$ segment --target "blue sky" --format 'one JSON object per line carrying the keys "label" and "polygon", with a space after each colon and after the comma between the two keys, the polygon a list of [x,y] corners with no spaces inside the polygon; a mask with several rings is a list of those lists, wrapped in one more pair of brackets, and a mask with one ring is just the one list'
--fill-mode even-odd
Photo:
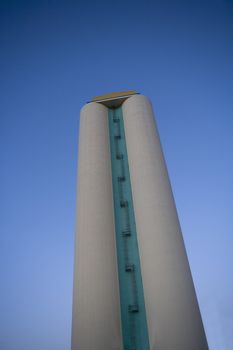
{"label": "blue sky", "polygon": [[134,89],[148,96],[153,103],[179,215],[210,350],[231,350],[233,346],[233,306],[232,251],[233,241],[232,228],[233,168],[232,163],[233,133],[233,0],[148,1],[124,0],[112,1],[23,1],[1,0],[0,5],[0,59],[1,93],[0,116],[1,120],[0,139],[1,146],[0,157],[1,166],[0,179],[1,192],[0,255],[1,284],[0,289],[0,350],[70,350],[73,260],[79,109],[93,96],[108,92]]}

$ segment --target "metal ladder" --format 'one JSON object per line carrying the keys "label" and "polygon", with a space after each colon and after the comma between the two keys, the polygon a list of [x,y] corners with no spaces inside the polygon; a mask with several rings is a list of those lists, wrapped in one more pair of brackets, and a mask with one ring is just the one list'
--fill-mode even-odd
{"label": "metal ladder", "polygon": [[109,108],[109,130],[110,140],[111,158],[113,193],[117,255],[118,270],[120,297],[122,330],[124,350],[149,350],[149,341],[143,290],[140,265],[140,260],[137,241],[137,237],[132,196],[126,144],[125,138],[123,117],[121,108]]}

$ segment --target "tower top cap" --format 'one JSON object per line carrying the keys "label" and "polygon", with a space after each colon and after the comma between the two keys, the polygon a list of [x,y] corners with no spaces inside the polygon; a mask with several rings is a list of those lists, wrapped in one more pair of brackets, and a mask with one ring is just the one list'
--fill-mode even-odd
{"label": "tower top cap", "polygon": [[133,95],[138,94],[138,92],[134,90],[127,90],[129,91],[119,92],[114,92],[102,95],[96,96],[92,98],[91,102],[95,102],[102,103],[108,107],[116,107],[120,105],[129,97]]}

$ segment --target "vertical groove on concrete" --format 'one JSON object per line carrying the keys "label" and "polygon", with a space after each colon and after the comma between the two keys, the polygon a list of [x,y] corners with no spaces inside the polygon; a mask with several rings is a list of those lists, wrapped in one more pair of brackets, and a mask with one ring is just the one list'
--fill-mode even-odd
{"label": "vertical groove on concrete", "polygon": [[118,271],[120,291],[122,330],[124,347],[125,350],[149,350],[149,342],[145,308],[139,256],[133,204],[131,188],[130,176],[128,166],[128,160],[124,130],[124,124],[122,116],[122,110],[120,106],[119,108],[109,109],[109,126],[111,150],[111,157],[112,175],[115,223],[116,240],[118,263]]}

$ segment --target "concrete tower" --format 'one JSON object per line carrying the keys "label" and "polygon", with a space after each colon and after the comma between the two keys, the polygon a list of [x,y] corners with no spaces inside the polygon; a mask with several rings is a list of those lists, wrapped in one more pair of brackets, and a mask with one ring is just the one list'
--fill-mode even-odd
{"label": "concrete tower", "polygon": [[208,348],[179,223],[165,163],[151,105],[148,98],[133,91],[122,93],[115,93],[97,97],[81,109],[80,125],[78,171],[77,233],[76,239],[73,306],[72,343],[72,350],[207,350]]}

